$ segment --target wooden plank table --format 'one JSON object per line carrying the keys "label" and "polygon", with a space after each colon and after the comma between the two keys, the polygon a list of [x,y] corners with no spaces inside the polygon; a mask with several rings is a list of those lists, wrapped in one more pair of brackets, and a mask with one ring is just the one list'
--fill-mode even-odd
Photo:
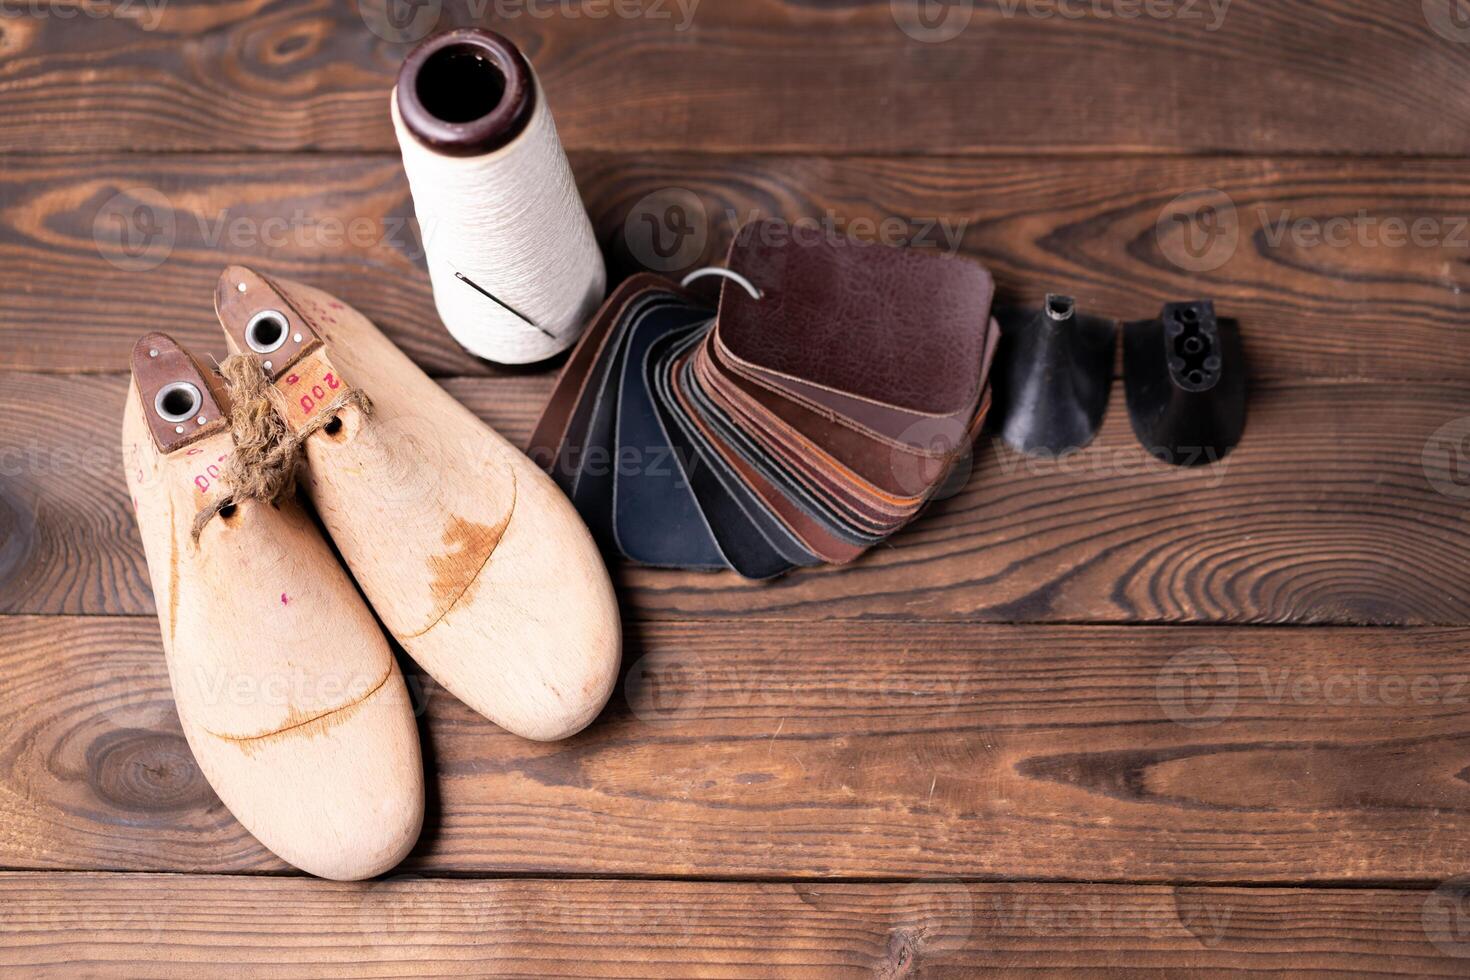
{"label": "wooden plank table", "polygon": [[[1125,0],[682,0],[486,0],[260,0],[83,5],[46,1],[0,14],[0,970],[16,975],[952,976],[987,970],[1183,975],[1206,971],[1470,974],[1470,174],[1470,29],[1451,0],[1249,0],[1140,4]],[[519,42],[537,66],[615,277],[641,268],[638,224],[676,199],[696,218],[686,268],[717,259],[742,220],[769,214],[968,256],[989,265],[1007,302],[1070,291],[1091,312],[1138,319],[1168,300],[1210,296],[1242,322],[1256,382],[1246,442],[1219,467],[1185,472],[1152,464],[1133,441],[1119,387],[1099,441],[1073,459],[1026,461],[984,435],[964,485],[855,568],[802,572],[773,583],[616,567],[627,635],[624,679],[598,723],[567,743],[534,745],[497,731],[405,662],[420,710],[431,795],[423,840],[384,881],[338,885],[302,877],[262,848],[226,812],[195,767],[174,716],[140,542],[126,503],[117,438],[130,343],[151,328],[222,356],[211,307],[214,278],[231,261],[317,284],[361,308],[467,405],[514,440],[524,439],[550,387],[551,372],[499,370],[460,352],[437,322],[386,109],[391,78],[408,45],[383,16],[398,7],[411,28],[485,22]]]}

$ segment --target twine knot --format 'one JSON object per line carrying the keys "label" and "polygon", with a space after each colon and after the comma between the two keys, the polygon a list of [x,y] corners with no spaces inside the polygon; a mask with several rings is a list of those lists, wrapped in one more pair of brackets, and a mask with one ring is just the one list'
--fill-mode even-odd
{"label": "twine knot", "polygon": [[301,449],[308,437],[334,420],[341,410],[352,404],[365,415],[372,415],[372,404],[364,391],[350,387],[318,412],[296,432],[291,431],[270,400],[271,383],[258,359],[250,354],[236,354],[223,361],[219,370],[230,390],[231,409],[228,415],[235,448],[225,465],[224,478],[230,490],[197,513],[192,526],[192,538],[196,545],[205,525],[216,515],[244,500],[253,499],[274,505],[295,491],[296,471]]}

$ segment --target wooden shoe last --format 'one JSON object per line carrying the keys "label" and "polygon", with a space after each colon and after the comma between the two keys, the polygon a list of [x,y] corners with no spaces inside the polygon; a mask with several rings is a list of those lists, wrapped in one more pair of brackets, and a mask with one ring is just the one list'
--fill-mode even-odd
{"label": "wooden shoe last", "polygon": [[[275,505],[252,499],[234,500],[224,473],[235,446],[227,417],[229,399],[218,379],[164,334],[143,336],[132,352],[133,379],[124,413],[123,447],[129,485],[156,599],[169,673],[182,727],[201,770],[227,807],[253,835],[285,861],[320,877],[347,880],[375,876],[398,864],[418,838],[425,803],[418,731],[407,689],[381,630],[313,522],[292,499]],[[195,539],[195,516],[220,498],[233,501],[204,523]]]}
{"label": "wooden shoe last", "polygon": [[[387,628],[412,657],[453,694],[502,727],[539,741],[564,738],[584,728],[602,709],[615,683],[622,646],[616,599],[598,549],[572,505],[543,471],[434,383],[362,315],[318,289],[231,266],[219,280],[215,304],[232,353],[253,352],[272,383],[279,412],[294,432],[328,422],[305,438],[304,487],[347,565]],[[355,388],[365,394],[370,411],[350,394]]]}

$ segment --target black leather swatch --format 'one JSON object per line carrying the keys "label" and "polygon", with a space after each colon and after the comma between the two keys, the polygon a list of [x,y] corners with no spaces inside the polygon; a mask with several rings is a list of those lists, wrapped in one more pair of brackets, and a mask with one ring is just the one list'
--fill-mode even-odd
{"label": "black leather swatch", "polygon": [[689,311],[679,307],[659,307],[639,316],[627,329],[622,358],[615,427],[616,449],[613,464],[612,524],[614,542],[622,555],[647,565],[693,569],[723,569],[729,565],[674,453],[646,382],[648,356],[658,339],[689,330]]}

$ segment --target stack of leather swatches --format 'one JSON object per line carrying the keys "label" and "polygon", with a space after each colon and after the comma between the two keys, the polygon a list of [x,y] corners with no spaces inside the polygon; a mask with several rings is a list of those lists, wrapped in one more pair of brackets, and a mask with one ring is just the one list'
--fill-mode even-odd
{"label": "stack of leather swatches", "polygon": [[570,357],[528,447],[528,453],[554,476],[605,546],[640,564],[687,569],[733,569],[749,579],[770,578],[800,566],[850,562],[912,520],[974,443],[990,403],[988,373],[999,331],[990,314],[993,286],[989,272],[971,261],[846,240],[804,240],[779,222],[762,222],[741,230],[726,266],[745,281],[724,280],[717,309],[667,280],[644,274],[629,279],[609,297]]}

